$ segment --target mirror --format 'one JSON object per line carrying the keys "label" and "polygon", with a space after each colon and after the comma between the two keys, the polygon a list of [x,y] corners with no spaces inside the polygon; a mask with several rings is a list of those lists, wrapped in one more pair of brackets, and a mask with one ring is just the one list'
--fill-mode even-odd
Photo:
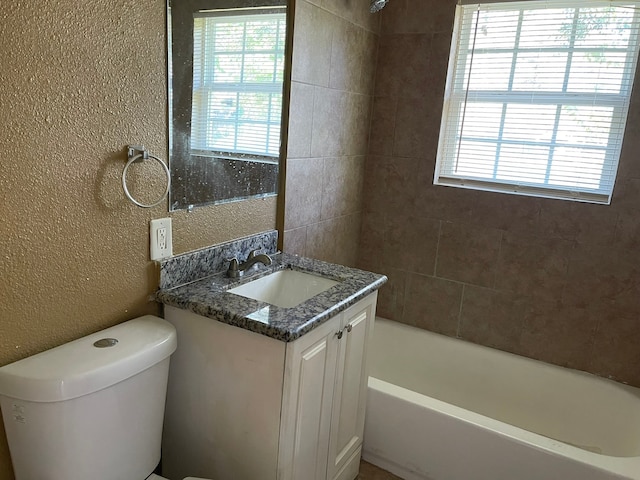
{"label": "mirror", "polygon": [[168,0],[168,33],[169,163],[171,171],[170,211],[259,197],[271,196],[277,194],[282,140],[285,129],[283,118],[285,100],[285,62],[287,46],[287,0]]}

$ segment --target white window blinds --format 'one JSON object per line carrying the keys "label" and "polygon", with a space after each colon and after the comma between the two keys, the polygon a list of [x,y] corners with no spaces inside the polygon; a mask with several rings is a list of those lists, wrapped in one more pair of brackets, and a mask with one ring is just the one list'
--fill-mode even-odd
{"label": "white window blinds", "polygon": [[436,184],[601,203],[610,203],[619,159],[638,53],[639,24],[638,3],[601,0],[537,0],[458,5],[457,10],[442,120],[435,178]]}
{"label": "white window blinds", "polygon": [[212,153],[233,156],[241,154],[277,159],[279,154],[286,23],[286,13],[271,13],[217,16],[206,15],[194,18],[193,91],[191,138],[192,153]]}

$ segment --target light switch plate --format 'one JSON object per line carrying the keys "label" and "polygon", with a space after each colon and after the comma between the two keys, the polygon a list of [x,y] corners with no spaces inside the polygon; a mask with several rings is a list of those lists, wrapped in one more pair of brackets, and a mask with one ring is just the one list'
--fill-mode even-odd
{"label": "light switch plate", "polygon": [[150,220],[150,254],[151,260],[161,260],[172,256],[172,229],[171,218]]}

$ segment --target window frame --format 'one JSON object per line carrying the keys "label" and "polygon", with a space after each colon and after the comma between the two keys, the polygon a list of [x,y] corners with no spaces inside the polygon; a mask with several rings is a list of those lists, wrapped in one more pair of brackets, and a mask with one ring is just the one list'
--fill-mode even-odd
{"label": "window frame", "polygon": [[[633,48],[625,49],[625,68],[619,93],[597,94],[601,102],[597,105],[612,108],[610,126],[621,125],[619,132],[610,127],[608,144],[600,149],[592,145],[566,144],[556,142],[561,110],[567,106],[593,105],[594,92],[568,92],[567,88],[573,54],[582,51],[594,51],[596,47],[575,49],[575,29],[572,33],[570,45],[563,48],[552,48],[567,53],[562,91],[550,92],[535,92],[536,104],[556,105],[556,116],[551,141],[543,142],[505,140],[503,136],[506,112],[508,105],[531,105],[532,91],[513,91],[513,84],[518,54],[528,50],[520,48],[523,33],[518,27],[512,49],[494,48],[475,49],[473,28],[475,22],[463,25],[465,8],[476,8],[478,13],[482,3],[467,1],[457,6],[451,49],[434,177],[434,184],[507,193],[609,204],[611,199],[621,151],[640,45],[638,19],[638,2],[633,0],[629,2],[578,2],[574,0],[543,2],[538,0],[520,1],[505,0],[500,2],[488,2],[496,9],[518,11],[520,28],[524,11],[549,8],[572,8],[578,13],[579,9],[608,4],[634,4],[634,21],[629,44]],[[460,160],[460,145],[465,136],[463,129],[467,105],[473,102],[503,104],[498,136],[478,140],[496,144],[496,151],[493,175],[491,179],[455,174],[456,165],[451,159]],[[579,147],[605,151],[605,165],[612,178],[605,190],[571,186],[553,186],[548,183],[554,152],[558,147]],[[509,144],[524,146],[540,145],[550,147],[544,183],[497,179],[501,146]],[[471,90],[470,80],[473,63],[467,68],[467,56],[479,53],[511,53],[511,67],[507,90]],[[463,36],[468,39],[468,45],[461,45]],[[457,153],[449,158],[445,155],[452,150]],[[606,173],[600,175],[601,185]],[[577,13],[574,13],[574,21],[577,25]],[[458,128],[450,132],[455,124]],[[476,16],[476,29],[479,22]]]}

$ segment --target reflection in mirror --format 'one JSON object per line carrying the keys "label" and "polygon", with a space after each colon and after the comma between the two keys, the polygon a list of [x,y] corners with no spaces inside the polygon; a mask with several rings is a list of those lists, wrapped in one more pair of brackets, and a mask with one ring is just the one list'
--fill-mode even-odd
{"label": "reflection in mirror", "polygon": [[253,197],[271,196],[277,194],[282,124],[286,29],[286,0],[168,0],[169,104],[169,158],[172,181],[170,196],[170,211],[194,206],[228,202]]}

